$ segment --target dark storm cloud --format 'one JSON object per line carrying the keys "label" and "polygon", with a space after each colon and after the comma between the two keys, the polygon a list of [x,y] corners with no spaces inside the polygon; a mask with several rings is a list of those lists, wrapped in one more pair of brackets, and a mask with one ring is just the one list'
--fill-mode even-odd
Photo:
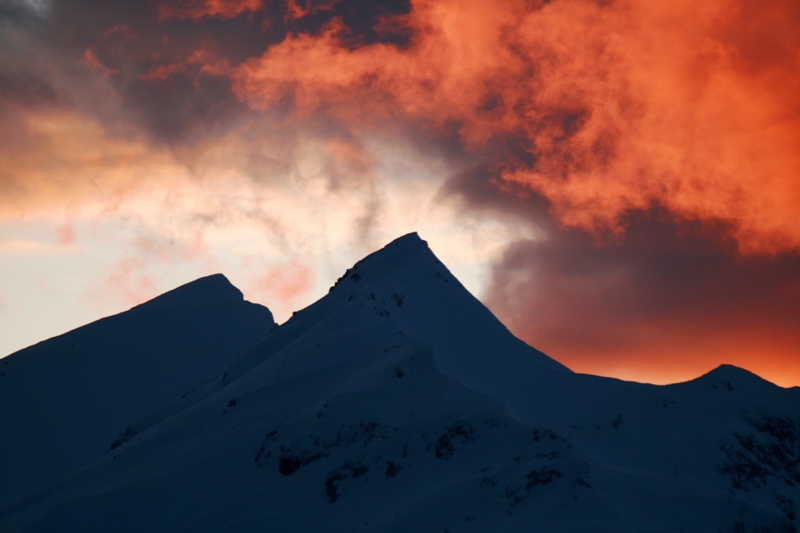
{"label": "dark storm cloud", "polygon": [[[36,24],[26,24],[17,16],[13,25],[16,37],[0,40],[9,61],[13,61],[13,55],[26,55],[35,59],[36,74],[5,72],[0,80],[0,92],[14,98],[39,99],[62,93],[71,97],[61,99],[62,106],[99,121],[111,132],[136,130],[155,141],[177,142],[190,136],[222,130],[243,106],[230,94],[229,84],[221,72],[203,73],[202,69],[222,55],[246,57],[249,52],[240,50],[246,42],[256,52],[263,44],[245,36],[260,35],[258,31],[242,31],[247,21],[234,21],[216,28],[213,22],[199,24],[178,22],[161,24],[156,20],[152,3],[127,1],[111,2],[78,0],[52,2]],[[175,67],[171,76],[156,80],[142,79],[149,71],[159,68]],[[112,88],[116,94],[97,94],[98,77]],[[207,52],[204,58],[182,67],[199,50]]]}
{"label": "dark storm cloud", "polygon": [[[162,2],[83,0],[43,2],[39,12],[26,2],[4,2],[0,8],[0,18],[4,23],[26,33],[36,45],[40,67],[50,63],[52,79],[39,79],[30,98],[58,92],[58,86],[76,81],[63,79],[64,64],[89,70],[82,83],[92,85],[92,76],[102,76],[119,95],[120,111],[88,105],[80,111],[98,118],[110,131],[118,130],[123,117],[155,142],[180,143],[222,134],[246,114],[246,106],[230,92],[229,71],[247,58],[256,57],[291,33],[313,33],[336,17],[346,20],[354,43],[371,43],[383,39],[403,40],[401,33],[386,30],[383,36],[375,31],[384,17],[409,11],[409,2],[366,2],[353,0],[336,2],[326,9],[316,9],[323,2],[248,2],[245,10],[222,15],[216,2],[213,10],[203,2],[166,1]],[[24,91],[23,83],[34,81],[33,77],[14,79],[13,74],[4,73],[0,88],[18,98]],[[290,14],[290,4],[304,7],[303,17]],[[3,54],[11,54],[18,44],[5,41]]]}
{"label": "dark storm cloud", "polygon": [[611,368],[628,371],[628,376],[649,373],[668,381],[678,375],[685,379],[725,362],[735,362],[777,379],[775,358],[785,365],[789,376],[795,374],[800,351],[800,255],[789,253],[774,257],[739,256],[732,240],[719,240],[725,229],[686,224],[677,225],[662,214],[651,213],[631,223],[622,242],[602,245],[583,232],[561,230],[542,241],[515,243],[494,266],[492,283],[487,294],[487,302],[524,339],[579,370],[599,372]]}
{"label": "dark storm cloud", "polygon": [[122,116],[155,142],[177,143],[222,133],[242,114],[243,106],[231,95],[226,73],[231,63],[263,49],[275,36],[260,30],[261,17],[242,17],[221,21],[213,19],[197,21],[159,21],[152,2],[104,2],[84,0],[54,4],[43,39],[52,49],[58,50],[105,80],[117,92],[122,109],[99,114],[98,119],[112,130]]}
{"label": "dark storm cloud", "polygon": [[483,162],[470,164],[462,154],[460,159],[454,154],[451,158],[455,166],[469,165],[467,169],[453,173],[441,186],[438,195],[440,199],[456,200],[460,204],[461,208],[477,215],[493,219],[505,219],[508,224],[513,225],[523,224],[541,232],[556,229],[557,225],[549,211],[551,205],[541,196],[529,194],[522,189],[515,190],[513,185],[504,184],[501,188],[493,177],[499,173],[494,164]]}
{"label": "dark storm cloud", "polygon": [[[377,2],[373,0],[340,0],[335,2],[316,2],[320,5],[330,5],[325,9],[311,9],[307,15],[295,20],[289,19],[286,26],[287,30],[293,33],[318,34],[334,18],[340,19],[349,31],[347,37],[348,44],[353,47],[362,46],[377,43],[390,43],[400,46],[408,45],[412,33],[409,28],[392,22],[393,17],[407,15],[411,10],[411,0],[388,0]],[[310,2],[306,9],[312,8],[315,2]],[[304,2],[298,2],[301,6]]]}
{"label": "dark storm cloud", "polygon": [[0,71],[0,106],[4,103],[12,103],[27,106],[33,106],[45,103],[55,103],[57,100],[57,94],[52,84],[34,74],[22,71],[14,71],[4,72]]}

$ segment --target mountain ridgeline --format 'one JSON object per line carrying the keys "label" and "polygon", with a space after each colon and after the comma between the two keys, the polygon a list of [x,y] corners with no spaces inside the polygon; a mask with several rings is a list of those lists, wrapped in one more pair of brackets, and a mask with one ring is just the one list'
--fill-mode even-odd
{"label": "mountain ridgeline", "polygon": [[[358,531],[483,532],[487,531],[604,532],[792,532],[800,525],[800,388],[782,389],[742,369],[725,365],[693,381],[659,387],[575,373],[514,337],[480,302],[470,295],[415,233],[398,239],[352,266],[324,297],[276,328],[267,310],[248,303],[221,276],[203,279],[124,313],[6,357],[8,373],[0,381],[4,452],[0,530],[33,532]],[[101,425],[92,418],[99,405],[110,404]],[[196,357],[205,361],[202,371],[194,368]],[[61,450],[63,434],[73,440]],[[119,378],[132,373],[135,384]]]}

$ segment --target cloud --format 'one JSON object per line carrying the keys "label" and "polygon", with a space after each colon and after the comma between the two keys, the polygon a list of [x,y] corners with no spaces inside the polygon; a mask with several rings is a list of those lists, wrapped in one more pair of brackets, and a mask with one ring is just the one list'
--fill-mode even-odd
{"label": "cloud", "polygon": [[55,90],[51,84],[31,73],[22,71],[24,72],[8,73],[0,72],[0,102],[25,106],[31,106],[46,103],[55,103],[57,99]]}
{"label": "cloud", "polygon": [[251,282],[245,289],[250,298],[270,302],[270,306],[281,316],[287,315],[293,311],[299,309],[301,303],[308,299],[314,287],[314,273],[311,267],[297,259],[293,259],[283,263],[266,267],[260,274],[253,276]]}
{"label": "cloud", "polygon": [[65,242],[49,243],[28,239],[18,239],[8,238],[0,236],[0,254],[15,256],[50,256],[68,253],[74,253],[82,250],[73,244],[75,242]]}
{"label": "cloud", "polygon": [[95,123],[79,115],[58,110],[43,110],[12,116],[14,121],[0,125],[0,129],[5,130],[13,125],[15,132],[0,159],[0,186],[5,192],[0,198],[0,216],[7,219],[22,216],[56,217],[65,211],[80,210],[87,206],[112,211],[125,201],[130,191],[144,189],[159,182],[166,177],[173,179],[183,177],[186,173],[164,149],[152,149],[144,142],[110,137]]}
{"label": "cloud", "polygon": [[287,16],[291,19],[301,19],[310,15],[313,15],[322,11],[333,11],[334,6],[342,0],[327,0],[323,1],[305,0],[287,0]]}
{"label": "cloud", "polygon": [[377,125],[395,116],[412,120],[445,136],[455,130],[466,149],[479,152],[496,139],[511,139],[524,152],[496,162],[496,184],[511,184],[547,197],[561,223],[597,233],[621,233],[628,213],[662,207],[681,220],[725,221],[744,252],[770,253],[800,248],[800,231],[794,221],[800,212],[800,189],[796,177],[800,171],[800,117],[794,96],[800,88],[800,40],[797,36],[800,8],[794,1],[773,0],[753,10],[740,1],[708,6],[685,0],[665,6],[633,1],[602,3],[586,0],[534,3],[521,0],[490,5],[480,1],[417,0],[411,12],[396,21],[414,32],[407,49],[386,42],[352,47],[348,28],[334,18],[319,35],[291,35],[258,58],[245,61],[233,74],[235,94],[257,109],[271,109],[286,102],[302,117],[323,111],[352,125]]}
{"label": "cloud", "polygon": [[[177,268],[186,272],[212,273],[218,271],[215,267],[215,255],[206,242],[207,229],[204,224],[189,223],[184,219],[185,213],[179,211],[170,213],[156,220],[145,209],[129,209],[128,213],[107,221],[92,218],[95,233],[107,232],[110,226],[127,218],[124,228],[115,228],[112,242],[105,243],[104,272],[91,289],[118,306],[119,302],[128,306],[138,305],[156,296],[165,290],[163,284],[164,272]],[[163,207],[155,196],[147,199],[157,205],[152,206],[152,212]],[[102,242],[103,236],[95,234],[94,243]],[[185,284],[191,278],[178,281]]]}
{"label": "cloud", "polygon": [[167,0],[156,4],[159,20],[164,21],[174,19],[183,19],[198,20],[209,18],[227,19],[258,11],[263,8],[262,0]]}
{"label": "cloud", "polygon": [[75,230],[73,226],[69,224],[63,224],[57,228],[57,243],[64,245],[72,245],[75,243],[77,238]]}
{"label": "cloud", "polygon": [[[800,234],[792,221],[800,208],[800,192],[796,178],[800,163],[798,152],[790,148],[800,143],[800,116],[791,96],[800,86],[797,64],[800,41],[796,34],[800,13],[797,3],[773,1],[752,10],[745,2],[730,2],[709,7],[690,2],[672,3],[668,9],[647,3],[632,3],[609,10],[583,5],[577,23],[568,28],[558,23],[575,14],[568,3],[557,3],[543,12],[540,27],[565,28],[554,35],[525,34],[525,45],[550,52],[537,64],[558,82],[543,81],[544,95],[536,98],[548,108],[572,106],[576,121],[567,123],[568,113],[556,113],[556,121],[533,137],[538,159],[536,166],[505,172],[504,179],[520,183],[548,197],[562,222],[589,229],[604,228],[619,229],[627,212],[661,205],[683,219],[726,221],[743,251],[770,252],[800,247]],[[581,41],[569,40],[566,31],[581,30]],[[575,43],[557,48],[553,42]]]}
{"label": "cloud", "polygon": [[117,300],[131,307],[142,303],[158,295],[158,289],[156,281],[147,273],[146,264],[143,259],[136,257],[129,257],[117,262],[106,277],[103,283],[103,289],[108,293],[114,294]]}
{"label": "cloud", "polygon": [[49,0],[5,0],[0,6],[0,25],[7,23],[13,23],[30,22],[36,19],[46,16],[51,7],[52,2]]}

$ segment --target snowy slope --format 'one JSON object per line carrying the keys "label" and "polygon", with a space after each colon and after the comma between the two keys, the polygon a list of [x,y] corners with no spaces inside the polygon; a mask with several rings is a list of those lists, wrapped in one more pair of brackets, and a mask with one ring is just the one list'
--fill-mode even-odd
{"label": "snowy slope", "polygon": [[254,345],[276,326],[267,308],[244,301],[242,294],[220,274],[187,284],[126,312],[107,318],[25,349],[0,360],[0,427],[2,432],[0,460],[0,509],[57,481],[101,456],[109,449],[109,444],[128,422],[176,401],[193,386],[216,377],[239,355]]}
{"label": "snowy slope", "polygon": [[455,279],[415,233],[401,238],[350,268],[326,297],[298,313],[214,380],[172,405],[129,424],[132,437],[81,472],[9,510],[0,524],[7,531],[553,531],[557,532],[690,531],[795,531],[799,524],[795,507],[800,495],[800,389],[781,389],[735,367],[722,367],[689,383],[660,387],[576,374],[516,339]]}

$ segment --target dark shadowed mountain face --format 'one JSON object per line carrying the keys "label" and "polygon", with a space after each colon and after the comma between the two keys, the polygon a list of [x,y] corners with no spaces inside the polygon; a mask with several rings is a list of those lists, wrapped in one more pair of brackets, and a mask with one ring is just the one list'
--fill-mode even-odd
{"label": "dark shadowed mountain face", "polygon": [[225,372],[169,406],[119,426],[119,434],[106,445],[107,453],[79,472],[7,510],[0,524],[7,531],[381,531],[714,532],[797,531],[800,488],[800,389],[782,389],[735,367],[722,367],[691,382],[660,387],[576,374],[513,337],[445,268],[417,235],[404,236],[350,268],[323,299],[298,313],[238,359]]}
{"label": "dark shadowed mountain face", "polygon": [[3,433],[0,460],[0,509],[45,488],[98,458],[108,450],[110,441],[131,421],[174,402],[195,386],[218,376],[239,355],[264,338],[276,326],[268,309],[245,301],[242,294],[221,275],[213,275],[183,286],[121,314],[104,319],[30,347],[0,360],[0,427]]}

